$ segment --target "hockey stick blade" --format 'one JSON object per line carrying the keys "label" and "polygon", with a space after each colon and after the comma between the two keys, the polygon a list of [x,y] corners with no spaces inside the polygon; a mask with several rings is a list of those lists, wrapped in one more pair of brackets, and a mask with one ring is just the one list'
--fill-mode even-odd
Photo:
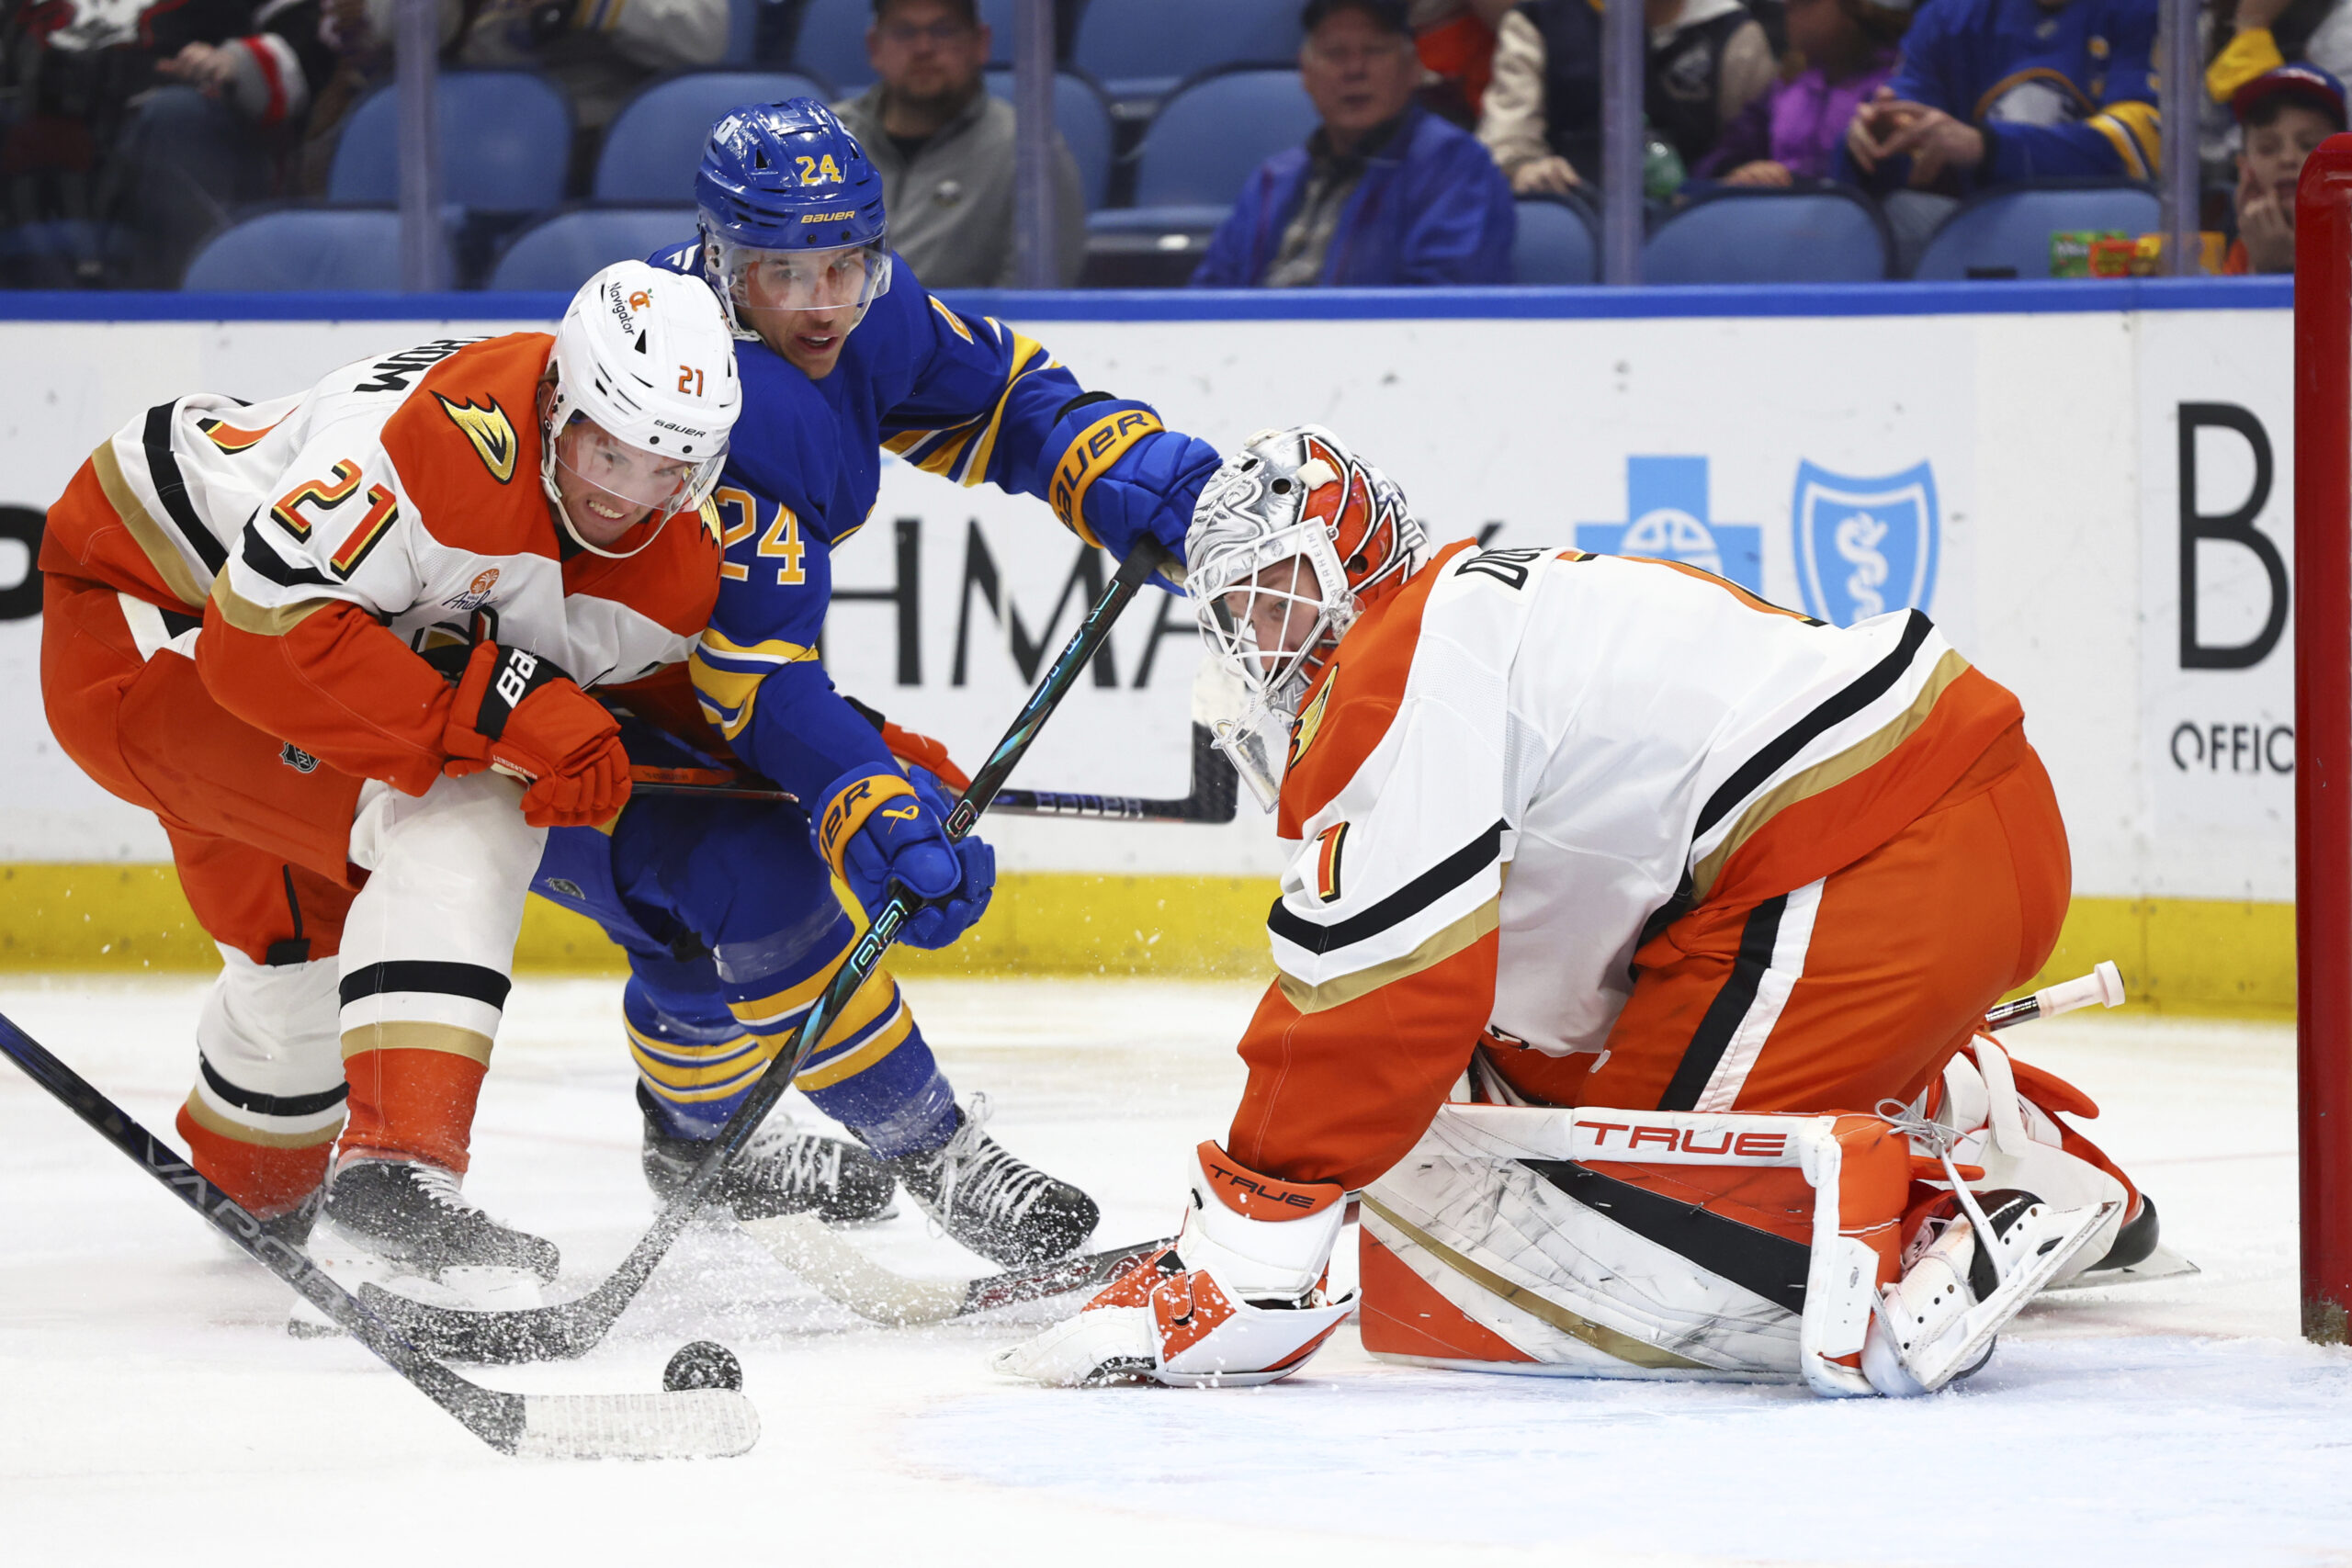
{"label": "hockey stick blade", "polygon": [[178,1155],[5,1016],[0,1016],[0,1053],[226,1236],[490,1446],[505,1454],[560,1458],[716,1458],[746,1453],[760,1436],[757,1411],[740,1393],[718,1390],[616,1395],[522,1395],[482,1388],[451,1371],[356,1301],[311,1261],[305,1252],[269,1235],[257,1219],[196,1171]]}
{"label": "hockey stick blade", "polygon": [[741,1228],[821,1294],[869,1321],[898,1327],[949,1322],[997,1308],[1099,1289],[1134,1260],[1171,1245],[1166,1238],[971,1280],[927,1280],[911,1279],[888,1271],[811,1215],[803,1213],[742,1222]]}
{"label": "hockey stick blade", "polygon": [[[362,1285],[360,1302],[399,1322],[402,1331],[450,1359],[481,1362],[577,1358],[601,1341],[705,1202],[729,1166],[789,1088],[802,1066],[923,903],[894,879],[839,969],[713,1140],[702,1159],[665,1203],[653,1224],[611,1276],[589,1294],[571,1302],[519,1312],[471,1312],[400,1301],[375,1285]],[[962,840],[1002,789],[1041,728],[1076,682],[1137,590],[1170,558],[1165,548],[1148,537],[1130,551],[1102,596],[1092,604],[944,822],[950,841]]]}

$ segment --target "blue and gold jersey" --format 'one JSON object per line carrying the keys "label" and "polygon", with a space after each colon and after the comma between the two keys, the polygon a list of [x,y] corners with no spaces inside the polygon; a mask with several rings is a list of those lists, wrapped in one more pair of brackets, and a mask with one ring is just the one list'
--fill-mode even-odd
{"label": "blue and gold jersey", "polygon": [[[1092,426],[1081,416],[1057,432],[1081,388],[1039,344],[990,318],[960,316],[930,294],[895,256],[890,285],[848,336],[834,371],[815,382],[759,342],[737,344],[743,401],[725,472],[713,496],[726,552],[717,608],[689,666],[705,714],[746,762],[808,802],[851,769],[888,764],[888,755],[876,730],[834,691],[816,654],[832,589],[832,554],[863,526],[877,498],[882,450],[967,486],[984,481],[1050,501],[1058,460]],[[653,255],[652,264],[684,273],[696,270],[697,245],[690,243]],[[1136,406],[1103,402],[1100,413]],[[1057,506],[1067,523],[1077,512]]]}
{"label": "blue and gold jersey", "polygon": [[2152,56],[2159,17],[2155,0],[2070,0],[2053,8],[2035,0],[1935,0],[1921,7],[1903,43],[1902,62],[1891,85],[1895,96],[1942,109],[1986,133],[1986,156],[1974,183],[1990,185],[2055,176],[2114,175],[2152,178],[2158,167],[2157,87]]}

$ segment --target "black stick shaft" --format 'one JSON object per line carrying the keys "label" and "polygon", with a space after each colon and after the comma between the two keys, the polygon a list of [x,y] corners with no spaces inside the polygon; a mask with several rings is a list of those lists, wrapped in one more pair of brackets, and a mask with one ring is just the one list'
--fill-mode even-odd
{"label": "black stick shaft", "polygon": [[192,1168],[179,1155],[5,1016],[0,1016],[0,1050],[34,1080],[220,1232],[335,1322],[392,1369],[492,1447],[511,1454],[521,1437],[524,1420],[522,1398],[473,1385],[408,1343],[313,1264],[303,1251],[269,1235],[256,1218]]}

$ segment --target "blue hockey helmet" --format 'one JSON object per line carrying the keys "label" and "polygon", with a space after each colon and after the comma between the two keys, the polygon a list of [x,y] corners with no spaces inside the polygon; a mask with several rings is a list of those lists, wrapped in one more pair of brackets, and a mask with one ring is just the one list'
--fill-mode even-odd
{"label": "blue hockey helmet", "polygon": [[858,315],[888,284],[889,265],[881,176],[856,140],[827,107],[812,97],[731,109],[714,125],[695,183],[706,277],[725,306],[739,337],[759,335],[747,319],[773,310],[854,309]]}

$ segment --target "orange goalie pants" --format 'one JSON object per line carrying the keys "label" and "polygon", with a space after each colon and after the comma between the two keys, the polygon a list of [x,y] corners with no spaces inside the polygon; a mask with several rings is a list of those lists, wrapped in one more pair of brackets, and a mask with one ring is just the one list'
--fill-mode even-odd
{"label": "orange goalie pants", "polygon": [[1770,898],[1701,905],[1640,948],[1637,982],[1600,1055],[1553,1058],[1527,1050],[1493,1050],[1496,1066],[1522,1092],[1547,1103],[1702,1111],[1872,1111],[1882,1099],[1914,1099],[1980,1025],[1988,1005],[2037,974],[2054,946],[2069,898],[2071,867],[2063,822],[2045,771],[2018,728],[2010,729],[1927,812],[1871,854],[1818,881]]}
{"label": "orange goalie pants", "polygon": [[[115,589],[52,571],[44,581],[41,678],[47,717],[62,750],[109,793],[153,813],[166,829],[182,888],[200,925],[214,940],[266,967],[330,959],[339,953],[345,915],[365,874],[345,859],[362,781],[334,770],[223,709],[203,684],[193,660],[165,648],[143,659]],[[347,1141],[389,1153],[415,1155],[461,1170],[482,1066],[443,1052],[368,1050],[345,1063],[351,1091]],[[194,1096],[177,1121],[200,1172],[250,1207],[267,1213],[314,1188],[324,1174],[333,1135],[293,1145],[261,1125],[246,1126]],[[89,502],[78,482],[53,511]],[[167,632],[192,624],[192,617],[174,612]]]}

